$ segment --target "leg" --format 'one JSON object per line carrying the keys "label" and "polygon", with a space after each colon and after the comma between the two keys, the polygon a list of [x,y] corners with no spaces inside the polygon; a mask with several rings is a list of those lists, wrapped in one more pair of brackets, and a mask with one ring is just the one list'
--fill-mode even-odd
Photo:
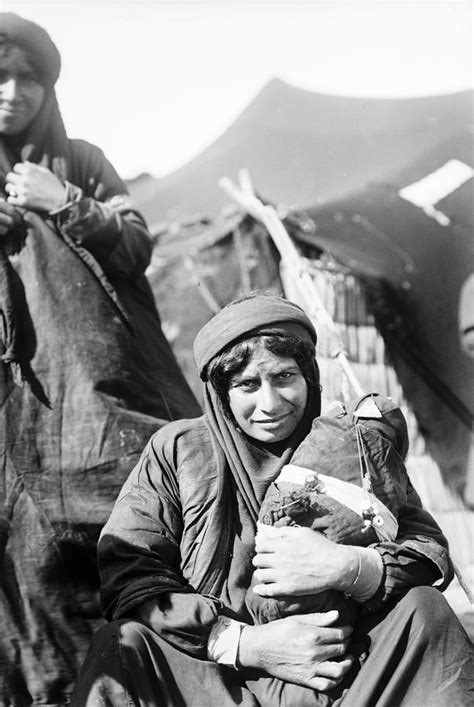
{"label": "leg", "polygon": [[441,593],[431,587],[418,587],[413,589],[383,616],[364,616],[356,627],[355,638],[365,640],[368,653],[357,676],[350,687],[345,693],[341,703],[353,707],[419,707],[424,704],[433,707],[445,707],[449,705],[463,707],[474,703],[474,653],[472,643]]}
{"label": "leg", "polygon": [[95,635],[90,650],[80,674],[70,703],[71,707],[191,707],[230,707],[236,705],[243,707],[256,707],[257,703],[249,691],[237,682],[238,672],[223,668],[212,662],[200,660],[179,651],[141,623],[129,620],[121,620],[105,625]]}

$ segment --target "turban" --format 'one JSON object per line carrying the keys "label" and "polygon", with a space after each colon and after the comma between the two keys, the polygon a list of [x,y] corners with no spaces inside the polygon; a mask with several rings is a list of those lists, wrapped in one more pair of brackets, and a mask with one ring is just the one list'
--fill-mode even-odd
{"label": "turban", "polygon": [[9,12],[0,13],[0,45],[6,40],[11,42],[23,49],[27,54],[38,73],[39,82],[46,87],[53,86],[58,78],[60,71],[61,61],[59,51],[46,31],[36,23]]}
{"label": "turban", "polygon": [[197,366],[202,378],[208,363],[218,354],[230,345],[256,335],[293,335],[315,346],[317,338],[315,329],[308,317],[299,306],[280,297],[271,295],[258,295],[253,297],[233,303],[219,311],[197,334],[194,345],[194,353]]}

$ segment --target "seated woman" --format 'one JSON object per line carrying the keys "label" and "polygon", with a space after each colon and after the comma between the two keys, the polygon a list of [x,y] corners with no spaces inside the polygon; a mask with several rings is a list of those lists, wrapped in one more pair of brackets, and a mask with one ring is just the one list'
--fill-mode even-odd
{"label": "seated woman", "polygon": [[[452,577],[446,541],[432,517],[422,509],[416,494],[411,494],[399,512],[397,540],[374,543],[360,560],[355,547],[337,543],[307,527],[280,527],[267,537],[255,540],[258,513],[268,487],[309,432],[314,419],[320,414],[320,384],[314,354],[317,333],[301,308],[276,296],[258,295],[226,306],[196,335],[195,354],[205,393],[205,415],[198,419],[173,422],[153,436],[123,488],[101,536],[98,547],[103,609],[109,622],[96,633],[70,703],[74,707],[102,704],[156,706],[248,705],[269,707],[344,704],[352,706],[468,704],[472,680],[472,648],[467,636],[441,593]],[[351,592],[361,608],[354,626],[336,626],[338,611],[299,614],[256,625],[248,611],[245,597],[256,566],[259,595],[298,602],[326,590],[346,591],[357,582],[360,592]]]}
{"label": "seated woman", "polygon": [[[97,146],[67,137],[53,90],[60,68],[60,57],[54,44],[42,27],[11,13],[0,13],[0,452],[2,461],[0,491],[0,704],[62,704],[67,701],[99,616],[96,540],[122,484],[151,434],[169,420],[201,414],[163,334],[145,271],[151,257],[151,240],[142,216],[132,207],[122,181]],[[80,100],[87,100],[87,77]]]}

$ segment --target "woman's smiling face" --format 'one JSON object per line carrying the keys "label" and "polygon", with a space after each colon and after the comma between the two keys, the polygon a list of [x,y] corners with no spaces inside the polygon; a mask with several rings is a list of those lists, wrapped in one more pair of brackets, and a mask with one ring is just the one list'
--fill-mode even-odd
{"label": "woman's smiling face", "polygon": [[265,443],[271,443],[283,441],[291,435],[303,418],[308,396],[308,385],[298,365],[293,358],[279,356],[267,351],[261,343],[255,351],[250,361],[244,369],[232,377],[228,393],[230,409],[239,428],[250,437]]}

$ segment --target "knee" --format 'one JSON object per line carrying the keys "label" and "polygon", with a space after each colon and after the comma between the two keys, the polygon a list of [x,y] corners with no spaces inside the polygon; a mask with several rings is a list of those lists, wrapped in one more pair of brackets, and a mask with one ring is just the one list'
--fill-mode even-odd
{"label": "knee", "polygon": [[151,631],[146,625],[138,621],[127,619],[122,619],[111,622],[105,635],[109,641],[120,643],[121,647],[134,648],[140,648],[147,640]]}
{"label": "knee", "polygon": [[400,608],[407,612],[411,629],[431,639],[439,632],[444,632],[448,627],[455,628],[458,623],[458,619],[443,595],[440,591],[432,587],[424,586],[412,588],[400,601]]}
{"label": "knee", "polygon": [[150,631],[145,625],[133,620],[127,619],[121,619],[109,622],[97,630],[93,638],[93,646],[100,650],[101,645],[109,650],[118,645],[123,646],[135,647],[143,643],[146,633]]}
{"label": "knee", "polygon": [[442,593],[438,590],[429,586],[414,587],[408,591],[401,601],[407,608],[410,611],[415,615],[430,622],[436,617],[443,617],[452,614],[452,610]]}

